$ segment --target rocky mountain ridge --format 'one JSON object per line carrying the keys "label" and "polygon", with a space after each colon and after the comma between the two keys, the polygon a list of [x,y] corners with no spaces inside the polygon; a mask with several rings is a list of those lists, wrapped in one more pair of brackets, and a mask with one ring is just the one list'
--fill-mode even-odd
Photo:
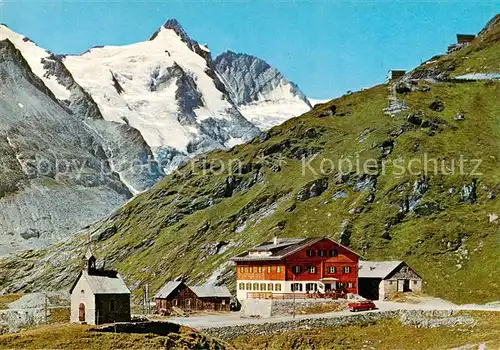
{"label": "rocky mountain ridge", "polygon": [[[233,269],[228,259],[244,250],[277,234],[282,237],[326,236],[337,240],[363,254],[366,259],[405,260],[423,277],[425,293],[461,303],[479,303],[497,300],[500,294],[498,226],[500,222],[499,110],[500,82],[491,78],[473,81],[456,78],[466,73],[500,73],[500,24],[498,18],[470,45],[448,55],[433,58],[407,74],[403,79],[356,92],[316,106],[313,110],[297,118],[293,118],[244,144],[197,157],[181,168],[163,179],[150,190],[139,195],[108,218],[98,222],[73,238],[42,251],[21,253],[0,260],[0,287],[6,292],[47,288],[61,289],[69,285],[79,269],[80,258],[87,248],[90,236],[97,256],[123,273],[135,296],[141,297],[141,287],[148,282],[154,291],[168,280],[180,276],[194,282],[207,281],[225,283],[234,287]],[[346,169],[340,166],[348,160],[367,167]],[[397,101],[401,108],[388,110]],[[460,159],[468,161],[459,167]],[[427,168],[425,159],[431,160]]]}
{"label": "rocky mountain ridge", "polygon": [[[1,154],[4,167],[0,175],[0,233],[0,255],[25,249],[38,249],[78,231],[93,222],[109,214],[133,196],[149,188],[167,173],[197,154],[214,149],[230,147],[258,135],[260,130],[246,119],[233,102],[215,69],[209,49],[189,38],[177,20],[169,20],[147,41],[122,47],[95,47],[78,56],[56,55],[38,46],[28,38],[13,31],[5,25],[0,25],[0,41],[4,42],[1,65],[5,66],[0,89],[0,102],[3,106],[1,137],[5,145]],[[22,89],[38,91],[31,97]],[[68,136],[61,134],[69,124]]]}
{"label": "rocky mountain ridge", "polygon": [[[155,182],[149,172],[138,172],[129,177],[116,171],[115,163],[147,151],[142,139],[130,128],[108,123],[96,117],[85,122],[81,114],[94,113],[92,102],[76,87],[70,84],[68,105],[61,103],[38,76],[34,74],[20,52],[10,40],[6,39],[0,42],[1,55],[0,66],[2,81],[0,108],[2,119],[0,130],[0,141],[3,145],[0,200],[1,215],[0,224],[2,254],[27,247],[36,248],[61,238],[109,213],[133,195],[120,178],[130,179],[137,187],[145,189]],[[96,134],[97,129],[103,133],[112,128],[114,138],[101,139]],[[111,154],[111,147],[119,148],[122,153]],[[79,203],[86,203],[84,209]]]}
{"label": "rocky mountain ridge", "polygon": [[228,89],[229,94],[244,116],[264,131],[273,126],[278,125],[294,116],[300,115],[310,110],[312,106],[303,92],[293,83],[289,81],[276,69],[257,57],[245,54],[226,51],[215,58],[214,65]]}

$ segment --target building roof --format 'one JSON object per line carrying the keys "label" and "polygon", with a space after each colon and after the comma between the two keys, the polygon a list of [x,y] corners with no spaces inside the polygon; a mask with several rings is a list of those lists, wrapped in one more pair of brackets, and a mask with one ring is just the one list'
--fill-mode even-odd
{"label": "building roof", "polygon": [[73,285],[70,290],[71,294],[81,277],[85,278],[89,285],[94,295],[105,294],[130,294],[130,290],[129,290],[121,276],[115,271],[109,270],[97,270],[89,272],[82,271]]}
{"label": "building roof", "polygon": [[[250,250],[230,259],[235,262],[242,261],[259,261],[280,260],[322,240],[327,239],[333,242],[332,240],[324,237],[315,237],[311,238],[281,238],[277,239],[277,243],[275,244],[274,240],[268,241],[249,249]],[[258,251],[267,252],[272,254],[258,255],[250,255],[249,252],[255,252]],[[344,246],[336,242],[335,243],[347,250],[359,256],[359,254]]]}
{"label": "building roof", "polygon": [[193,286],[189,287],[199,298],[210,297],[231,298],[232,296],[227,287],[223,286],[221,286],[207,285],[209,284],[205,285]]}
{"label": "building roof", "polygon": [[384,279],[392,272],[404,262],[402,261],[362,261],[360,260],[358,264],[358,278],[380,278]]}
{"label": "building roof", "polygon": [[[186,285],[197,297],[202,298],[212,297],[231,298],[232,296],[227,287],[223,286],[216,286],[208,284],[203,285],[191,286]],[[155,296],[155,298],[164,299],[169,297],[178,287],[185,283],[182,281],[169,281],[161,288]]]}
{"label": "building roof", "polygon": [[180,281],[169,281],[159,290],[155,296],[155,298],[166,298],[179,286],[184,282]]}

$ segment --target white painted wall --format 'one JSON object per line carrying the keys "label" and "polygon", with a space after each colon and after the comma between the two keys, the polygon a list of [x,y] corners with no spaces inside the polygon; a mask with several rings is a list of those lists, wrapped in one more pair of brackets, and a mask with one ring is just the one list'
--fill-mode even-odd
{"label": "white painted wall", "polygon": [[[320,292],[320,285],[319,281],[315,280],[307,281],[291,281],[269,280],[237,280],[237,286],[236,284],[237,292],[237,299],[241,301],[242,300],[248,299],[248,293],[270,293],[274,294],[293,293],[292,288],[293,283],[302,283],[302,291],[297,293],[306,293],[306,283],[314,283],[318,284],[318,289]],[[273,291],[268,291],[267,286],[269,283],[273,283]],[[266,289],[267,290],[260,290],[260,284],[262,283],[266,284]],[[247,282],[252,284],[252,290],[247,290],[246,286]],[[259,283],[259,290],[254,290],[253,287],[254,283]],[[281,285],[281,291],[276,291],[276,284]],[[244,283],[246,288],[240,289],[240,283]]]}
{"label": "white painted wall", "polygon": [[79,307],[80,303],[84,303],[86,308],[85,316],[86,316],[85,322],[88,324],[95,324],[96,318],[96,310],[95,297],[86,279],[87,272],[83,272],[82,276],[80,278],[75,286],[71,295],[71,312],[70,321],[73,323],[80,323],[79,318]]}

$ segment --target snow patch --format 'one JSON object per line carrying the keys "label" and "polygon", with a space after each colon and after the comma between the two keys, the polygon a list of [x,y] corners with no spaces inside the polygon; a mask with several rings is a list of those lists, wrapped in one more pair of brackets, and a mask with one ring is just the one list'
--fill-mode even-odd
{"label": "snow patch", "polygon": [[66,87],[60,84],[55,76],[46,76],[46,71],[43,67],[42,59],[50,59],[50,53],[42,48],[39,47],[33,42],[27,38],[11,30],[7,27],[3,25],[0,25],[0,40],[4,40],[7,39],[12,42],[17,49],[21,52],[25,60],[26,60],[34,74],[36,74],[52,92],[58,99],[63,100],[69,99],[71,93]]}
{"label": "snow patch", "polygon": [[302,115],[310,110],[309,106],[304,103],[303,101],[299,100],[292,101],[283,99],[284,100],[279,100],[259,102],[248,105],[242,105],[238,108],[243,116],[263,131],[267,130],[274,126],[281,124],[291,118]]}
{"label": "snow patch", "polygon": [[470,81],[479,80],[499,80],[500,78],[500,73],[493,72],[491,73],[471,73],[463,75],[457,76],[453,79],[464,80],[472,80]]}
{"label": "snow patch", "polygon": [[[151,91],[149,84],[154,74],[160,76],[176,64],[189,76],[193,79],[204,103],[194,110],[197,123],[210,118],[219,119],[228,119],[228,110],[233,106],[225,98],[222,92],[217,89],[213,80],[206,72],[209,68],[205,59],[191,50],[173,30],[162,27],[154,40],[123,46],[108,46],[95,48],[79,56],[66,56],[64,63],[73,75],[76,81],[90,93],[98,105],[105,119],[122,123],[127,120],[129,125],[139,130],[150,147],[154,148],[169,146],[186,153],[188,144],[199,134],[197,127],[182,125],[178,119],[182,116],[177,94],[177,77],[166,76],[167,81],[161,89]],[[112,84],[110,70],[124,91],[119,94]]]}

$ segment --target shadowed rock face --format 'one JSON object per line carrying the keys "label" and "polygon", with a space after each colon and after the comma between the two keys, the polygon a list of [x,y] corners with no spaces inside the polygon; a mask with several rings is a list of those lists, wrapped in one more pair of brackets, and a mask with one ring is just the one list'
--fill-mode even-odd
{"label": "shadowed rock face", "polygon": [[308,111],[312,108],[310,103],[306,96],[294,83],[289,81],[276,69],[263,60],[247,54],[238,54],[228,51],[218,56],[214,62],[215,68],[224,83],[231,98],[244,116],[262,130],[266,130],[282,123],[292,117],[300,115]]}
{"label": "shadowed rock face", "polygon": [[252,103],[264,98],[272,93],[274,89],[281,85],[286,85],[290,87],[289,96],[298,98],[311,107],[304,93],[293,83],[289,81],[276,69],[263,60],[254,56],[243,54],[238,54],[231,51],[227,51],[216,57],[214,62],[217,71],[223,76],[230,88],[230,94],[234,101],[239,105],[244,105]]}
{"label": "shadowed rock face", "polygon": [[58,101],[40,79],[33,73],[21,54],[9,40],[2,40],[0,45],[0,154],[2,161],[0,176],[0,254],[27,248],[39,248],[70,234],[110,213],[132,196],[131,191],[147,189],[154,181],[159,172],[140,170],[129,171],[128,164],[140,155],[151,155],[138,131],[127,126],[104,121],[93,101],[74,81],[63,65],[55,59],[46,61],[48,73],[53,75],[71,91],[70,99],[65,103]]}

